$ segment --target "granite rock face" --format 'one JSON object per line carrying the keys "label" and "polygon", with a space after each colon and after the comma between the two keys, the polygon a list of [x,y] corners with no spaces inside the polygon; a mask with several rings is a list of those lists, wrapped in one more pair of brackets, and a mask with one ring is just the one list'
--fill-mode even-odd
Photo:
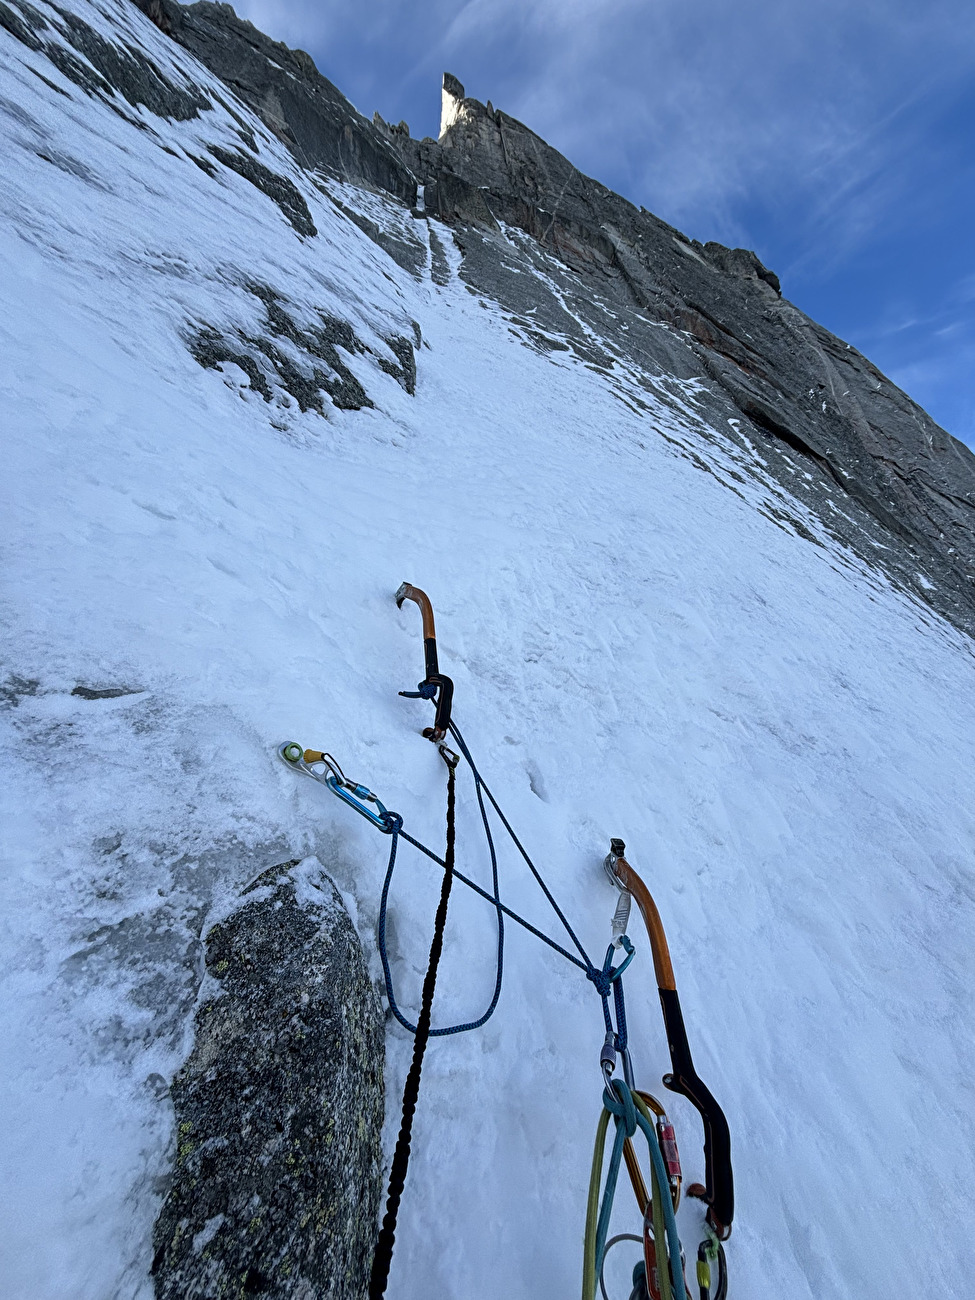
{"label": "granite rock face", "polygon": [[64,76],[87,94],[100,96],[122,117],[129,117],[124,106],[142,107],[159,116],[181,121],[190,120],[213,107],[195,84],[174,85],[144,53],[134,48],[111,43],[75,14],[54,4],[58,19],[51,22],[26,0],[13,0],[16,12],[0,0],[0,26],[30,50],[44,53]]}
{"label": "granite rock face", "polygon": [[320,168],[337,177],[387,192],[411,206],[416,200],[416,180],[381,131],[359,114],[333,84],[319,74],[309,54],[271,40],[246,20],[239,19],[230,5],[202,2],[183,7],[172,0],[135,0],[139,7],[161,29],[220,78],[290,148],[299,163],[309,169]]}
{"label": "granite rock face", "polygon": [[256,1296],[294,1300],[359,1300],[365,1293],[376,1235],[382,1171],[380,1140],[384,1109],[384,1018],[353,925],[331,880],[311,861],[272,868],[250,886],[240,908],[207,934],[205,960],[213,991],[197,1011],[194,1050],[172,1084],[177,1146],[171,1187],[155,1227],[153,1273],[157,1300],[204,1300]]}
{"label": "granite rock face", "polygon": [[777,439],[799,453],[824,478],[851,496],[907,547],[933,562],[947,593],[942,610],[970,628],[975,607],[975,457],[854,349],[815,323],[782,297],[778,278],[749,250],[697,243],[585,175],[519,121],[465,97],[460,83],[449,75],[444,78],[441,140],[413,141],[399,133],[389,137],[423,185],[428,208],[444,222],[491,232],[503,224],[523,231],[568,268],[598,296],[670,329],[696,360],[695,371],[759,433]]}
{"label": "granite rock face", "polygon": [[[750,250],[698,243],[590,178],[515,118],[465,96],[463,86],[450,73],[444,76],[440,139],[413,140],[405,123],[387,125],[378,114],[369,122],[316,70],[310,56],[269,40],[225,4],[179,5],[173,0],[134,0],[156,23],[212,70],[286,142],[301,165],[397,199],[428,224],[434,282],[444,282],[443,224],[464,256],[460,274],[472,291],[499,302],[530,347],[572,351],[586,364],[610,373],[619,359],[651,376],[700,382],[702,414],[743,446],[770,452],[772,474],[818,513],[827,530],[903,588],[970,633],[975,631],[975,457],[855,349],[819,326],[782,296],[778,278]],[[368,232],[401,264],[417,272],[416,251],[377,229]]]}

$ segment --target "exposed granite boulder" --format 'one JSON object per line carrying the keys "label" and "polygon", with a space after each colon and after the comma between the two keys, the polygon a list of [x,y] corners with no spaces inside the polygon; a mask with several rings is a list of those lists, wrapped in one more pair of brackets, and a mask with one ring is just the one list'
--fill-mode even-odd
{"label": "exposed granite boulder", "polygon": [[172,1084],[178,1137],[172,1185],[155,1227],[153,1273],[157,1300],[214,1300],[251,1296],[293,1300],[360,1300],[366,1289],[376,1235],[382,1171],[380,1141],[383,1118],[384,1021],[380,1003],[366,971],[359,940],[337,890],[313,859],[272,868],[251,885],[240,908],[207,935],[206,962],[213,992],[197,1010],[194,1050]]}

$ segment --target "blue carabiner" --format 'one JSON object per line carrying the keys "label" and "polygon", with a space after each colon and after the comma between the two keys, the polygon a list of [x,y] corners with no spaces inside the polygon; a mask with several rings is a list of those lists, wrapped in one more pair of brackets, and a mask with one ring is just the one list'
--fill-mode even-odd
{"label": "blue carabiner", "polygon": [[615,982],[627,968],[635,956],[635,948],[626,934],[622,934],[617,941],[627,955],[619,967],[613,968],[612,960],[615,944],[609,944],[603,970],[609,975],[611,982]]}
{"label": "blue carabiner", "polygon": [[[375,794],[362,785],[349,782],[344,786],[340,784],[338,778],[330,772],[325,778],[325,782],[333,792],[380,829],[385,831],[389,830],[388,811]],[[362,802],[363,800],[374,803],[379,810],[378,814],[373,812]]]}

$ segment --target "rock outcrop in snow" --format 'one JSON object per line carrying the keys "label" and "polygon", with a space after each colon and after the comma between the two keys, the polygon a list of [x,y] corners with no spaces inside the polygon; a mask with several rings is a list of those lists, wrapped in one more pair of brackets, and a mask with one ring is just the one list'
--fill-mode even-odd
{"label": "rock outcrop in snow", "polygon": [[197,1012],[194,1048],[172,1085],[176,1132],[173,1180],[155,1229],[153,1273],[158,1300],[210,1300],[219,1296],[312,1297],[358,1300],[365,1291],[374,1246],[382,1170],[379,1140],[383,1118],[384,1020],[355,932],[336,888],[312,862],[271,868],[246,889],[241,906],[206,936],[206,966],[211,977],[210,994]]}

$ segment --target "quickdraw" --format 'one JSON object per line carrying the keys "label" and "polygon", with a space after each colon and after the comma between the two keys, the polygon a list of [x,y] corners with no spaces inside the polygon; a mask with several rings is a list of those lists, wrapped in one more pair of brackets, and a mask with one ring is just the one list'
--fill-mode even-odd
{"label": "quickdraw", "polygon": [[[365,786],[347,779],[335,759],[326,752],[306,749],[296,742],[289,742],[279,747],[278,753],[288,766],[300,771],[323,784],[381,830],[388,831],[390,814],[375,794]],[[365,805],[373,802],[378,810],[377,814]]]}

